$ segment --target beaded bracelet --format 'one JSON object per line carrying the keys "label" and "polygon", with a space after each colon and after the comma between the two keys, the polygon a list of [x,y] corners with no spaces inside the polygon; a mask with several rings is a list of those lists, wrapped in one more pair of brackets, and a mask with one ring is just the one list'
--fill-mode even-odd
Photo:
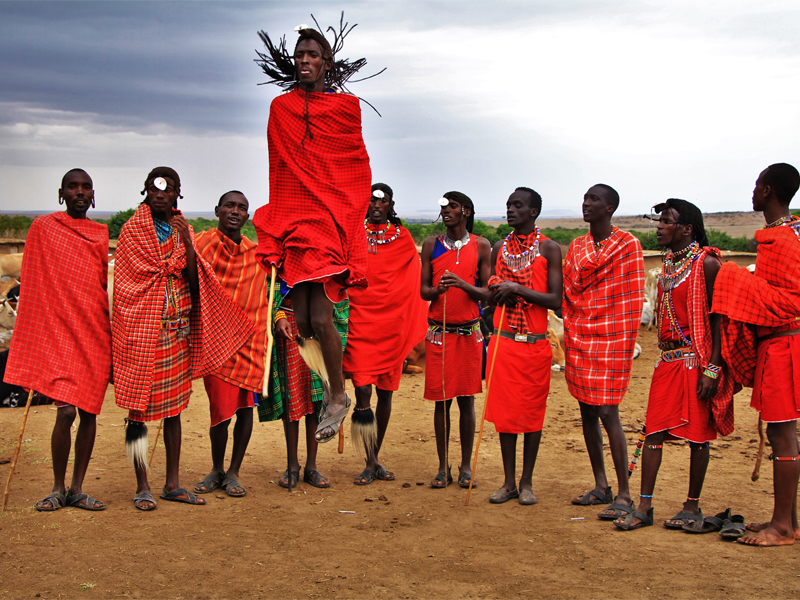
{"label": "beaded bracelet", "polygon": [[713,364],[709,363],[706,367],[703,374],[708,377],[712,379],[717,379],[721,373],[721,367]]}
{"label": "beaded bracelet", "polygon": [[276,323],[281,319],[287,319],[287,316],[285,312],[281,310],[279,310],[278,312],[277,310],[274,320],[275,324]]}

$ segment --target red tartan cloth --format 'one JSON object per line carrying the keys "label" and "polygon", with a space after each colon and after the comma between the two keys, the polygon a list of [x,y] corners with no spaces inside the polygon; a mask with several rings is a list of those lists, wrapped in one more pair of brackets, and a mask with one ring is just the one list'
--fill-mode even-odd
{"label": "red tartan cloth", "polygon": [[[185,277],[186,259],[183,243],[166,259],[162,257],[149,206],[141,204],[134,215],[122,228],[115,256],[115,279],[112,328],[115,394],[117,406],[145,414],[150,399],[154,376],[156,346],[161,320],[168,274],[176,278]],[[216,371],[254,332],[254,326],[223,290],[207,262],[197,253],[199,292],[197,301],[193,302],[190,320],[191,378],[196,379]]]}
{"label": "red tartan cloth", "polygon": [[[361,112],[358,98],[349,94],[317,93],[306,94],[298,89],[276,97],[271,104],[268,128],[270,202],[256,211],[253,221],[258,235],[258,257],[268,271],[272,263],[280,267],[279,275],[290,287],[309,281],[326,283],[326,291],[333,302],[344,299],[344,287],[366,287],[367,261],[363,224],[371,192],[371,172],[361,130]],[[307,110],[312,135],[306,136],[305,109]]]}
{"label": "red tartan cloth", "polygon": [[757,339],[751,325],[779,329],[789,326],[800,314],[800,243],[793,229],[785,226],[759,230],[755,233],[758,249],[755,275],[731,262],[723,265],[716,279],[712,312],[723,315],[723,337],[722,342],[723,358],[727,362],[736,381],[747,387],[753,387],[757,356]]}
{"label": "red tartan cloth", "polygon": [[[486,420],[494,423],[497,432],[518,434],[538,431],[542,429],[550,386],[552,351],[550,344],[546,339],[533,343],[522,343],[493,334],[488,348],[486,372],[487,376]],[[524,285],[536,291],[547,292],[547,259],[540,254],[527,269],[516,273],[526,273]],[[543,334],[547,332],[547,309],[537,305],[524,303],[521,322],[527,323],[526,333]],[[511,326],[507,308],[501,324],[500,317],[503,310],[499,306],[494,313],[494,328],[509,331]],[[502,255],[498,254],[495,272],[501,272],[501,265],[507,269]]]}
{"label": "red tartan cloth", "polygon": [[[311,371],[301,356],[296,343],[276,338],[275,343],[281,358],[283,373],[288,391],[289,421],[297,421],[309,414],[313,414],[317,411],[313,403],[311,389]],[[292,332],[297,332],[296,320],[292,309],[291,311],[291,301],[287,299],[282,306],[285,310],[286,317]]]}
{"label": "red tartan cloth", "polygon": [[751,401],[751,407],[759,411],[761,420],[768,423],[786,422],[800,419],[800,336],[795,335],[775,338],[762,342],[758,346],[757,363]]}
{"label": "red tartan cloth", "polygon": [[264,374],[264,362],[268,328],[270,324],[269,316],[266,312],[269,281],[269,274],[261,268],[256,257],[256,244],[243,236],[239,245],[215,228],[196,235],[195,242],[198,251],[214,270],[216,276],[223,288],[256,327],[256,333],[215,373],[216,377],[250,391],[261,392]]}
{"label": "red tartan cloth", "polygon": [[570,393],[581,402],[592,405],[615,405],[620,403],[627,389],[630,378],[634,347],[640,324],[644,297],[644,267],[641,245],[637,238],[628,232],[617,230],[606,241],[601,250],[596,250],[590,233],[575,239],[570,245],[564,265],[564,299],[563,310],[566,360],[565,375]]}
{"label": "red tartan cloth", "polygon": [[99,414],[111,375],[111,332],[107,289],[108,275],[108,231],[106,226],[87,220],[72,219],[64,211],[35,218],[27,235],[21,275],[23,286],[4,381],[35,390],[47,396],[94,414]]}
{"label": "red tartan cloth", "polygon": [[703,369],[697,368],[688,369],[682,361],[668,362],[660,362],[654,372],[650,388],[646,416],[647,435],[668,430],[668,439],[684,439],[697,444],[717,439],[717,433],[709,405],[697,398],[696,388]]}
{"label": "red tartan cloth", "polygon": [[[343,359],[343,372],[353,375],[354,381],[361,376],[380,375],[396,372],[411,349],[424,338],[427,327],[427,303],[421,299],[419,291],[421,264],[413,239],[408,231],[401,228],[400,236],[390,243],[376,246],[377,254],[368,254],[368,288],[349,290],[350,304],[348,340]],[[390,228],[389,237],[394,234],[394,229]]]}
{"label": "red tartan cloth", "polygon": [[[465,336],[454,333],[444,333],[442,345],[426,341],[426,358],[424,398],[435,401],[476,394],[482,391],[481,371],[483,356],[483,343],[475,333]],[[478,236],[470,234],[469,242],[461,248],[458,265],[456,250],[448,250],[432,259],[432,284],[435,288],[446,269],[469,283],[474,283],[478,273]],[[451,287],[446,293],[447,298],[445,315],[445,294],[430,303],[429,317],[441,324],[446,315],[446,327],[471,321],[479,317],[478,303],[461,290]],[[441,248],[441,235],[435,244],[434,255]],[[443,353],[445,365],[444,374],[442,369]]]}

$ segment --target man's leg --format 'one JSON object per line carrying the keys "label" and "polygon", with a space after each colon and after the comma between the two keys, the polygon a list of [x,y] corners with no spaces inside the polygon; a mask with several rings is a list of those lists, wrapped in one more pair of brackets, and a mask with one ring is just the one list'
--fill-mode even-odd
{"label": "man's leg", "polygon": [[710,449],[708,444],[690,443],[690,474],[688,495],[683,510],[695,514],[699,514],[700,510],[699,503],[706,474],[710,458]]}
{"label": "man's leg", "polygon": [[[595,481],[594,491],[600,494],[605,494],[608,487],[608,482],[605,471],[604,462],[602,433],[599,414],[602,407],[579,402],[582,424],[583,434]],[[596,498],[592,498],[591,504],[601,504],[604,502],[598,502]],[[581,501],[582,497],[573,499],[573,503]]]}
{"label": "man's leg", "polygon": [[[231,459],[229,468],[225,475],[225,479],[238,480],[241,465],[252,434],[253,424],[253,411],[252,407],[245,407],[237,410],[236,415],[236,423],[234,428],[233,437],[234,438]],[[226,490],[229,495],[243,495],[247,492],[244,487],[240,485],[234,485],[233,487],[229,486]],[[223,449],[223,461],[224,459],[224,447]]]}
{"label": "man's leg", "polygon": [[498,493],[502,493],[503,490],[510,492],[516,489],[516,475],[515,471],[516,465],[516,446],[518,435],[510,433],[504,433],[500,432],[499,437],[504,473],[504,482]]}
{"label": "man's leg", "polygon": [[[739,542],[750,545],[767,546],[794,544],[797,519],[796,509],[798,482],[800,475],[800,460],[774,460],[773,464],[774,508],[772,518],[767,527],[756,533],[739,538]],[[767,436],[775,457],[797,457],[799,453],[795,420],[781,423],[767,423]]]}
{"label": "man's leg", "polygon": [[524,434],[523,460],[523,467],[519,485],[520,491],[527,489],[532,490],[532,476],[540,445],[542,434],[542,430],[534,432],[529,432]]}
{"label": "man's leg", "polygon": [[315,432],[319,422],[315,414],[309,414],[305,416],[305,426],[306,440],[307,458],[304,469],[304,480],[316,487],[325,488],[330,487],[330,481],[318,471],[316,460],[319,444],[317,441]]}
{"label": "man's leg", "polygon": [[[472,475],[471,462],[476,423],[476,418],[474,404],[474,396],[459,396],[457,399],[460,415],[460,436],[462,456],[461,459],[459,482],[462,486],[468,485]],[[477,484],[473,483],[473,487]]]}
{"label": "man's leg", "polygon": [[[165,495],[180,488],[180,457],[182,437],[182,431],[180,414],[173,417],[165,418],[163,427],[166,452],[166,479],[164,489]],[[202,505],[206,503],[205,499],[196,497],[185,491],[173,498],[165,498],[174,501],[184,501],[188,503]]]}
{"label": "man's leg", "polygon": [[[451,430],[450,415],[450,408],[453,400],[435,401],[434,418],[434,428],[435,432],[437,453],[439,462],[438,472],[436,478],[431,482],[431,486],[435,488],[443,488],[452,481],[447,460],[449,456],[449,439]],[[444,435],[446,430],[447,436]]]}
{"label": "man's leg", "polygon": [[[661,464],[663,452],[663,443],[666,436],[666,432],[658,432],[658,433],[646,436],[641,456],[641,491],[639,504],[637,510],[646,515],[652,506],[652,498],[658,472]],[[632,518],[631,527],[637,524],[641,521],[636,518]],[[621,517],[620,521],[626,520]]]}
{"label": "man's leg", "polygon": [[377,444],[375,451],[374,458],[376,466],[380,465],[378,455],[388,427],[392,411],[392,404],[393,392],[389,390],[383,390],[376,387],[377,398],[376,417],[378,429]]}
{"label": "man's leg", "polygon": [[[151,489],[149,485],[147,466],[136,462],[135,466],[135,470],[137,481],[137,496],[145,492],[149,492]],[[148,500],[135,501],[137,507],[145,511],[150,510],[156,506],[155,503]],[[166,447],[166,419],[165,421],[165,430],[164,435],[165,445]],[[146,423],[141,423],[140,427],[146,427]],[[129,427],[134,426],[129,423]]]}
{"label": "man's leg", "polygon": [[[96,436],[96,415],[87,412],[81,409],[77,409],[80,415],[80,422],[76,436],[75,445],[75,457],[72,481],[69,490],[69,496],[75,496],[82,493],[82,487],[91,457]],[[106,506],[101,502],[95,499],[92,505],[92,509],[99,510]],[[87,500],[81,500],[81,505],[87,505]]]}
{"label": "man's leg", "polygon": [[212,470],[204,479],[195,486],[194,493],[208,493],[220,486],[225,474],[224,465],[224,457],[227,445],[228,437],[228,430],[231,420],[229,419],[210,427],[209,432],[211,445],[212,463]]}
{"label": "man's leg", "polygon": [[[289,482],[289,477],[293,477],[292,482],[292,488],[296,486],[299,479],[298,441],[299,431],[299,421],[290,421],[287,426],[284,420],[284,426],[285,434],[288,435],[288,451],[289,453],[287,462],[290,466],[289,472],[284,473],[279,480],[279,486],[288,488]],[[298,472],[297,479],[291,474]]]}
{"label": "man's leg", "polygon": [[[52,492],[61,494],[66,496],[65,476],[71,447],[71,428],[77,413],[75,406],[64,406],[57,409],[55,422],[51,437],[51,453],[54,481]],[[55,508],[54,500],[47,499],[39,501],[36,505],[37,509],[51,510]]]}
{"label": "man's leg", "polygon": [[[631,501],[628,479],[628,467],[627,440],[621,423],[618,405],[599,406],[599,416],[607,435],[618,483],[618,492],[615,499],[622,503],[630,505]],[[601,443],[601,456],[602,454],[602,441]],[[603,477],[605,473],[603,466]]]}

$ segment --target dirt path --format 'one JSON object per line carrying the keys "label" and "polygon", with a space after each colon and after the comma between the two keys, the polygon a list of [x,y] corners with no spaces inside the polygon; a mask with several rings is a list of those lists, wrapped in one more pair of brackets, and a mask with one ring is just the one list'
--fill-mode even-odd
{"label": "dirt path", "polygon": [[[334,482],[330,491],[301,486],[291,496],[276,484],[285,460],[281,424],[257,424],[241,477],[249,492],[243,500],[212,493],[205,508],[161,502],[154,513],[138,513],[131,504],[136,478],[124,459],[123,412],[115,407],[111,389],[98,422],[98,438],[84,489],[110,505],[102,514],[69,509],[37,514],[32,505],[50,489],[49,436],[56,413],[50,406],[32,409],[8,511],[0,516],[0,598],[290,598],[466,598],[497,597],[712,598],[717,597],[790,598],[799,594],[798,547],[761,549],[723,542],[716,533],[698,536],[663,529],[659,523],[679,510],[687,489],[689,448],[682,444],[668,444],[655,494],[656,527],[632,532],[617,532],[611,524],[596,520],[596,507],[573,507],[568,499],[590,488],[590,468],[583,444],[576,402],[568,395],[562,374],[555,372],[534,485],[539,502],[536,506],[490,505],[487,497],[503,482],[498,439],[490,423],[485,430],[472,505],[464,507],[466,492],[453,486],[445,491],[428,488],[436,466],[431,403],[422,400],[423,376],[404,376],[381,461],[398,475],[397,480],[358,488],[351,483],[363,464],[349,444],[341,456],[333,443],[320,449],[319,467]],[[756,413],[749,408],[749,391],[736,396],[737,431],[712,445],[711,463],[701,505],[709,515],[730,507],[750,520],[766,520],[771,512],[771,464],[765,461],[762,478],[756,483],[749,481],[756,449]],[[200,382],[196,382],[193,399],[183,418],[182,484],[190,489],[210,468],[207,401]],[[621,407],[632,451],[644,413],[655,354],[655,332],[643,332],[639,339],[645,352],[634,364],[633,384]],[[22,410],[0,409],[0,460],[11,458]],[[163,481],[164,447],[160,442],[151,481],[155,491]],[[0,465],[0,481],[5,482],[9,466]],[[636,492],[640,482],[638,471],[631,481]]]}

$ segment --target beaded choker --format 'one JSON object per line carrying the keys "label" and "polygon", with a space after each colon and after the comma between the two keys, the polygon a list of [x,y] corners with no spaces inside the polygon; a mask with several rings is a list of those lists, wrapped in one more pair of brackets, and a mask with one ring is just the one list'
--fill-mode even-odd
{"label": "beaded choker", "polygon": [[[502,257],[507,266],[514,272],[523,270],[531,264],[539,254],[539,241],[541,233],[539,227],[535,226],[533,234],[535,234],[533,244],[527,247],[522,244],[519,237],[513,232],[506,237],[502,246]],[[518,249],[527,248],[518,254],[512,254],[508,252],[509,240]]]}
{"label": "beaded choker", "polygon": [[[677,252],[667,251],[663,257],[662,270],[659,280],[663,291],[670,291],[685,279],[688,275],[691,269],[691,265],[700,252],[700,248],[698,242],[694,242],[686,248]],[[679,261],[674,262],[673,258],[682,257]]]}
{"label": "beaded choker", "polygon": [[605,239],[598,242],[594,242],[594,246],[595,250],[599,252],[605,246],[607,241],[618,231],[618,227],[612,225],[612,230],[610,235]]}
{"label": "beaded choker", "polygon": [[800,217],[792,215],[792,216],[781,217],[781,218],[769,224],[765,225],[762,229],[769,229],[781,226],[786,226],[792,228],[800,241]]}
{"label": "beaded choker", "polygon": [[401,233],[401,227],[398,225],[394,225],[395,229],[395,234],[388,238],[385,237],[393,225],[388,222],[385,226],[381,225],[375,227],[385,227],[382,229],[378,229],[374,230],[370,229],[369,223],[366,219],[364,224],[367,235],[368,249],[368,253],[373,254],[378,254],[378,246],[390,243],[398,239]]}
{"label": "beaded choker", "polygon": [[454,241],[449,238],[446,233],[440,238],[444,246],[449,250],[455,249],[457,252],[457,257],[456,264],[459,264],[460,256],[460,249],[467,245],[470,240],[470,233],[467,231],[464,237],[459,240]]}

